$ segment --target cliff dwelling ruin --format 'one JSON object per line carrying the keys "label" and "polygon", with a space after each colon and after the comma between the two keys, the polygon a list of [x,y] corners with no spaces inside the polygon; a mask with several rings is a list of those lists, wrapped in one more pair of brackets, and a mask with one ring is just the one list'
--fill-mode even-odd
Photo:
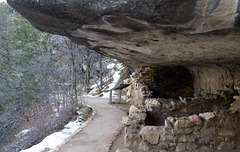
{"label": "cliff dwelling ruin", "polygon": [[213,150],[225,150],[240,149],[240,69],[240,14],[240,0],[156,0],[152,1],[136,0],[121,0],[117,1],[109,0],[72,0],[54,1],[42,0],[38,1],[32,0],[8,0],[8,3],[39,29],[46,32],[67,36],[74,42],[88,47],[106,56],[112,57],[136,69],[129,80],[131,84],[127,89],[128,102],[132,104],[125,122],[125,146],[129,148],[136,148],[140,151],[189,151],[200,150],[204,151]]}

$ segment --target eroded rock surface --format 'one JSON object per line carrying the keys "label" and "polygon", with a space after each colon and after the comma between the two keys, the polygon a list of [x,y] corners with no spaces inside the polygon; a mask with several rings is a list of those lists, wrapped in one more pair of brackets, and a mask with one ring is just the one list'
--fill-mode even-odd
{"label": "eroded rock surface", "polygon": [[239,16],[240,6],[239,0],[147,0],[84,0],[51,0],[8,0],[8,3],[18,11],[36,27],[44,31],[67,36],[75,42],[84,45],[105,55],[116,58],[123,62],[135,67],[139,66],[168,65],[181,65],[214,63],[233,62],[239,62],[240,58],[239,36],[240,14]]}
{"label": "eroded rock surface", "polygon": [[50,0],[8,0],[8,3],[32,23],[35,27],[46,32],[68,36],[72,41],[86,46],[100,53],[117,59],[134,67],[135,71],[129,81],[130,85],[126,90],[127,102],[135,105],[130,108],[129,116],[123,119],[125,126],[125,146],[129,148],[137,148],[143,151],[172,151],[201,150],[206,151],[214,149],[222,150],[240,148],[239,125],[240,113],[240,38],[240,0],[234,0]]}
{"label": "eroded rock surface", "polygon": [[[186,73],[186,70],[177,70],[176,74],[167,79],[166,74],[169,75],[169,71],[175,71],[176,67],[172,67],[166,71],[166,67],[150,68],[151,67],[141,68],[133,73],[130,79],[131,85],[124,91],[127,92],[128,102],[135,105],[130,109],[128,123],[126,123],[125,134],[126,145],[128,148],[137,147],[143,151],[151,151],[156,152],[160,150],[173,151],[204,151],[219,150],[226,151],[234,149],[238,152],[240,148],[239,137],[240,132],[239,123],[240,116],[239,109],[239,79],[238,75],[240,70],[236,68],[229,73],[229,68],[227,65],[223,66],[215,66],[211,67],[205,67],[209,73],[202,71],[203,66],[198,70],[192,67],[188,68],[194,76],[194,81],[189,81],[191,88],[194,93],[193,97],[184,96],[184,92],[188,92],[189,89],[180,81],[175,81],[174,77],[178,78],[181,72]],[[169,91],[177,88],[182,90],[180,94],[174,90],[169,94]],[[179,84],[183,84],[183,87],[178,88]],[[186,78],[188,76],[192,77],[191,75],[185,74]],[[177,97],[176,94],[181,96]],[[168,94],[166,99],[166,93]]]}

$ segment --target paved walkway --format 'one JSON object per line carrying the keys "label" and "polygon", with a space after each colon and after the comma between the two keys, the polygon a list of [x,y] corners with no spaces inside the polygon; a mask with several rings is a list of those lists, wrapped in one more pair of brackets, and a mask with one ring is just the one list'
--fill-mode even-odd
{"label": "paved walkway", "polygon": [[108,152],[111,144],[115,137],[118,133],[121,128],[122,128],[121,119],[124,112],[113,106],[108,104],[108,99],[98,98],[86,98],[87,102],[87,104],[91,105],[96,111],[96,113],[92,121],[90,121],[88,125],[84,127],[82,131],[81,131],[77,134],[70,140],[64,145],[60,147],[60,151],[58,152]]}

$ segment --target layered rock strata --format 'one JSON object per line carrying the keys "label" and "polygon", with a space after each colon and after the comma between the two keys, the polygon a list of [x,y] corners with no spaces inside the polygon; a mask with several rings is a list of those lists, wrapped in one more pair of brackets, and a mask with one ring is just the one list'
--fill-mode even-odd
{"label": "layered rock strata", "polygon": [[100,53],[114,58],[135,68],[136,72],[132,76],[130,87],[126,91],[128,97],[127,101],[135,105],[130,110],[130,115],[126,122],[126,147],[136,147],[144,151],[155,151],[162,150],[175,151],[215,149],[228,149],[239,148],[239,136],[240,88],[240,13],[240,0],[234,0],[109,0],[12,0],[8,0],[9,4],[32,23],[36,28],[46,32],[67,36],[74,42],[88,47]]}
{"label": "layered rock strata", "polygon": [[239,32],[240,17],[239,13],[240,9],[240,4],[239,0],[178,0],[152,0],[150,1],[140,0],[64,0],[60,1],[54,0],[8,0],[8,3],[32,23],[37,28],[46,32],[63,35],[68,37],[75,42],[86,46],[100,53],[117,59],[134,67],[164,65],[197,65],[201,64],[235,62],[239,63],[240,57],[239,37],[240,31]]}

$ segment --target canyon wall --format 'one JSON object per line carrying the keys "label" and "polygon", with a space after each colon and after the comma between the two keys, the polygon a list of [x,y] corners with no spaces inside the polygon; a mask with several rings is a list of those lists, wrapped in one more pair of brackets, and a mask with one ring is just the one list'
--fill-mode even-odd
{"label": "canyon wall", "polygon": [[130,148],[134,147],[143,151],[157,151],[162,150],[175,151],[220,149],[219,150],[240,148],[239,130],[240,106],[240,46],[240,0],[135,0],[50,0],[8,0],[9,4],[14,8],[34,26],[42,31],[67,36],[74,42],[88,47],[106,56],[112,57],[134,68],[136,72],[131,75],[131,84],[127,89],[128,102],[134,105],[130,109],[125,128],[126,138],[125,145]]}

